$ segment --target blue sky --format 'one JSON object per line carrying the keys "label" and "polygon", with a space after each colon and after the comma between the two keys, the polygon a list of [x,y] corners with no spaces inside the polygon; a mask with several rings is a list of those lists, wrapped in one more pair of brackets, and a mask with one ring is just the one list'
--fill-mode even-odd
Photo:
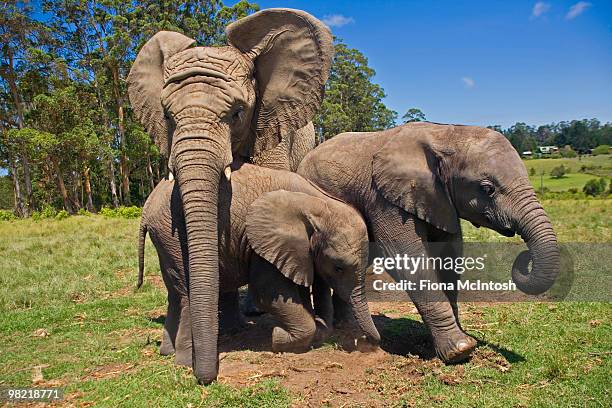
{"label": "blue sky", "polygon": [[262,8],[283,7],[302,9],[328,22],[334,34],[365,54],[377,74],[374,80],[383,86],[387,94],[385,103],[402,116],[410,106],[422,109],[430,121],[480,125],[499,124],[506,127],[520,121],[535,125],[566,120],[596,117],[603,121],[612,121],[612,0],[570,1],[549,0],[545,1],[345,1],[255,0]]}

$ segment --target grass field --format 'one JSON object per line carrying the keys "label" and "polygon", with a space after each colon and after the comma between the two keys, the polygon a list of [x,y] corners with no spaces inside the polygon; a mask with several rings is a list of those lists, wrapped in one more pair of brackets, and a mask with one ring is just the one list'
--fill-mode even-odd
{"label": "grass field", "polygon": [[[371,303],[371,308],[384,339],[381,351],[367,354],[352,351],[340,335],[306,354],[272,355],[267,347],[240,343],[269,334],[268,327],[249,326],[248,332],[221,340],[241,346],[223,352],[219,382],[207,387],[197,387],[189,369],[174,366],[170,357],[162,357],[157,352],[165,308],[165,295],[154,250],[148,242],[146,257],[146,284],[135,292],[137,228],[139,221],[92,216],[34,222],[30,220],[0,223],[0,386],[58,386],[66,388],[65,405],[115,407],[187,406],[254,407],[313,406],[527,406],[608,406],[611,396],[612,304],[603,302],[513,303],[461,304],[463,327],[480,341],[471,362],[446,367],[430,355],[428,337],[411,303]],[[612,242],[610,200],[544,201],[562,242]],[[468,241],[502,241],[508,238],[465,224],[465,236]]]}
{"label": "grass field", "polygon": [[[587,181],[594,178],[605,177],[609,182],[612,177],[612,155],[601,155],[597,156],[585,156],[578,158],[538,159],[523,160],[528,171],[533,168],[536,175],[530,176],[530,180],[535,189],[539,191],[543,182],[544,187],[551,191],[566,191],[572,188],[576,188],[580,192]],[[562,165],[570,170],[564,177],[557,179],[550,177],[550,173],[552,169]],[[578,172],[584,165],[586,168],[584,172]]]}

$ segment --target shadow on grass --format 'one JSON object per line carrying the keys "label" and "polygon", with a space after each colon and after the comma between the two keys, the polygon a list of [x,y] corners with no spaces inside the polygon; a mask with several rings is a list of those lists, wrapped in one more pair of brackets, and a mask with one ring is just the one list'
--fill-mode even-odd
{"label": "shadow on grass", "polygon": [[[405,356],[409,355],[415,355],[424,360],[429,360],[436,357],[432,340],[429,331],[424,323],[406,317],[398,318],[392,318],[382,315],[376,315],[372,317],[382,337],[381,344],[381,348],[387,352],[393,354]],[[478,341],[478,347],[487,346],[496,352],[504,356],[508,362],[513,363],[525,361],[524,357],[514,352],[499,346],[492,344],[477,336],[472,336]],[[468,362],[470,359],[461,363]]]}
{"label": "shadow on grass", "polygon": [[[425,360],[430,360],[436,357],[432,340],[428,329],[422,322],[405,317],[397,318],[392,318],[382,315],[372,315],[373,320],[382,337],[380,347],[388,353],[403,356],[413,355]],[[275,319],[268,313],[258,316],[246,318],[243,327],[226,332],[219,336],[219,352],[242,351],[271,351],[271,332],[276,323]],[[350,352],[354,351],[356,348],[354,339],[361,335],[355,321],[336,327],[332,335],[323,343],[315,346],[328,345]],[[492,344],[477,336],[472,336],[478,341],[478,347],[487,346],[496,352],[504,356],[508,362],[513,363],[525,361],[523,356],[502,347]],[[148,320],[161,326],[165,323],[165,315],[154,317],[149,317]]]}

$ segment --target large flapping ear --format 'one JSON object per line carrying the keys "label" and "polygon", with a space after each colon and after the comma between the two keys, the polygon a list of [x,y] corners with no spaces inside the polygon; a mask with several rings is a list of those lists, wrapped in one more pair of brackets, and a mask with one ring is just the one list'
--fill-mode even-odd
{"label": "large flapping ear", "polygon": [[161,94],[164,83],[163,77],[164,61],[173,55],[190,47],[196,41],[179,33],[166,31],[160,31],[151,38],[142,48],[138,54],[127,78],[129,98],[136,117],[150,134],[163,156],[168,157],[169,151],[169,125],[165,118],[161,101]]}
{"label": "large flapping ear", "polygon": [[232,23],[227,27],[226,32],[229,43],[251,58],[254,62],[258,96],[257,105],[254,117],[254,139],[250,154],[256,155],[263,151],[274,148],[289,132],[302,128],[311,120],[320,106],[323,96],[324,86],[328,78],[332,59],[334,55],[331,32],[323,23],[306,12],[288,9],[267,9]]}
{"label": "large flapping ear", "polygon": [[249,244],[257,254],[272,264],[286,277],[298,285],[311,286],[314,278],[314,271],[313,258],[311,250],[311,236],[321,230],[322,222],[329,212],[325,201],[304,193],[279,190],[264,194],[250,205],[246,223],[246,231]]}
{"label": "large flapping ear", "polygon": [[451,233],[456,233],[459,229],[458,216],[447,190],[440,177],[441,158],[434,150],[428,128],[418,128],[404,126],[373,156],[373,179],[377,189],[388,201],[438,228]]}

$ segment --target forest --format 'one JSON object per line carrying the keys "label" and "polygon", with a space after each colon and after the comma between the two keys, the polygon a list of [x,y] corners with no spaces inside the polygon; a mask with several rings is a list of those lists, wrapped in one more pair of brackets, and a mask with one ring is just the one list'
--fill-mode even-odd
{"label": "forest", "polygon": [[[62,209],[71,214],[80,211],[96,212],[105,207],[140,206],[166,171],[165,162],[147,134],[133,116],[128,99],[125,79],[137,52],[147,39],[160,30],[179,31],[195,39],[202,45],[223,44],[225,26],[230,22],[259,10],[259,5],[243,0],[228,8],[220,1],[188,0],[180,7],[168,0],[118,1],[44,0],[40,3],[11,1],[0,1],[0,45],[2,49],[0,73],[0,208],[10,209],[21,218],[49,208]],[[388,128],[404,122],[425,120],[425,113],[413,107],[401,118],[384,104],[385,91],[373,81],[375,73],[362,53],[336,38],[336,51],[321,110],[314,120],[320,142],[344,131],[368,131]],[[532,127],[520,122],[507,129],[491,126],[504,134],[518,151],[533,150],[539,145],[569,146],[578,153],[586,153],[597,145],[612,145],[612,124],[589,119]]]}

